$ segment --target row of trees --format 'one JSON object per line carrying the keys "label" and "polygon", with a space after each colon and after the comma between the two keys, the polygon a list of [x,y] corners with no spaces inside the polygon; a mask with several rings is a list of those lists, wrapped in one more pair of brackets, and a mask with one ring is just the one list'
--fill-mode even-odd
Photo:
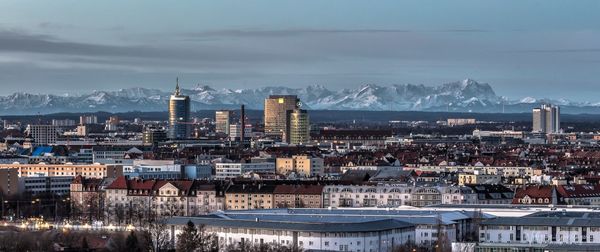
{"label": "row of trees", "polygon": [[91,248],[91,237],[106,237],[107,245],[100,251],[129,252],[127,251],[142,252],[154,251],[150,238],[146,232],[114,233],[97,233],[48,230],[46,231],[29,231],[25,232],[15,231],[4,231],[0,237],[0,251],[56,251],[58,245],[69,250],[88,251],[96,248]]}
{"label": "row of trees", "polygon": [[33,195],[29,193],[24,193],[20,195],[13,195],[9,196],[5,195],[0,191],[2,208],[1,215],[4,218],[12,217],[17,219],[21,218],[36,217],[43,216],[48,219],[61,219],[68,218],[71,213],[70,202],[68,196],[65,196],[48,193]]}

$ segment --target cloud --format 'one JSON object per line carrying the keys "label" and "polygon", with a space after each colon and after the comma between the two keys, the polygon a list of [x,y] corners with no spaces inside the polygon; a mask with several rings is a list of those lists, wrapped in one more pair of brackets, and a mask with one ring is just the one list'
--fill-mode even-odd
{"label": "cloud", "polygon": [[244,30],[240,29],[226,29],[222,30],[217,30],[187,33],[180,34],[183,36],[188,38],[193,37],[200,38],[223,37],[283,37],[307,35],[321,35],[344,34],[374,34],[407,33],[413,33],[417,32],[428,33],[435,33],[439,32],[446,33],[472,33],[487,32],[486,30],[478,29],[458,29],[436,30],[414,30],[392,29],[292,29],[270,30],[264,30],[248,29]]}
{"label": "cloud", "polygon": [[42,22],[38,24],[38,27],[43,29],[56,30],[71,29],[78,28],[77,26],[69,24],[62,24],[51,22]]}
{"label": "cloud", "polygon": [[600,52],[600,48],[581,48],[577,49],[539,49],[521,50],[517,50],[509,51],[507,52],[516,53],[593,53]]}
{"label": "cloud", "polygon": [[175,46],[170,47],[166,46],[161,47],[142,45],[106,45],[65,41],[59,39],[53,36],[32,34],[10,30],[0,31],[0,52],[4,52],[15,53],[15,52],[41,54],[52,54],[68,56],[85,56],[102,57],[152,59],[165,59],[189,61],[208,61],[231,62],[279,61],[287,61],[291,60],[302,61],[307,59],[301,55],[272,53],[267,51],[247,50],[236,48],[224,47],[216,45],[196,45],[192,48],[186,48]]}

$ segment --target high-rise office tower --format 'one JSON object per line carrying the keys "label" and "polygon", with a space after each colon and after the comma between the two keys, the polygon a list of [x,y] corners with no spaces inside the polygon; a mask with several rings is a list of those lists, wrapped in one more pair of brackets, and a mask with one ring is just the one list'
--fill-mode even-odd
{"label": "high-rise office tower", "polygon": [[534,108],[532,112],[533,114],[533,120],[532,131],[535,132],[545,132],[545,129],[546,115],[545,111],[540,108]]}
{"label": "high-rise office tower", "polygon": [[532,112],[533,116],[533,121],[532,130],[533,132],[548,133],[556,133],[560,131],[560,108],[557,106],[547,104],[543,104],[540,108],[534,108]]}
{"label": "high-rise office tower", "polygon": [[288,111],[291,110],[297,109],[299,104],[299,100],[296,95],[272,95],[265,99],[264,112],[264,127],[265,135],[274,137],[283,138],[286,132],[287,128],[286,126],[288,121],[287,116]]}
{"label": "high-rise office tower", "polygon": [[309,118],[308,114],[306,110],[296,109],[288,111],[288,118],[289,120],[288,125],[288,129],[285,137],[288,143],[293,144],[308,144],[310,141],[310,127]]}
{"label": "high-rise office tower", "polygon": [[189,96],[185,96],[180,93],[180,89],[178,83],[178,77],[176,83],[176,88],[174,93],[170,96],[169,105],[169,139],[186,139],[190,137],[191,130],[190,111],[190,100]]}
{"label": "high-rise office tower", "polygon": [[215,112],[215,132],[218,133],[229,134],[230,129],[231,117],[231,111],[227,110],[218,110],[216,111]]}

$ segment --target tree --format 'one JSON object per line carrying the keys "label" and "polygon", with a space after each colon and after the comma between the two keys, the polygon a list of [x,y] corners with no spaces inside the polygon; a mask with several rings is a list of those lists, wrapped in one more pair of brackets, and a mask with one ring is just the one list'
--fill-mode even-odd
{"label": "tree", "polygon": [[114,214],[117,220],[119,226],[120,226],[125,218],[125,209],[123,205],[121,204],[116,204],[114,208]]}
{"label": "tree", "polygon": [[153,250],[158,252],[163,251],[168,249],[171,244],[170,243],[169,235],[167,229],[167,225],[163,219],[152,222],[149,222],[147,230],[147,238],[151,243],[153,247]]}
{"label": "tree", "polygon": [[134,231],[131,231],[129,235],[127,236],[126,241],[126,250],[129,251],[141,251],[141,249],[139,248],[137,236],[135,235]]}
{"label": "tree", "polygon": [[[137,202],[133,204],[133,216],[134,220],[136,220],[138,224],[138,226],[142,226],[142,225],[147,217],[148,211],[141,205],[144,205],[140,202]],[[133,220],[132,223],[134,222]]]}
{"label": "tree", "polygon": [[88,194],[85,198],[83,204],[85,204],[81,207],[85,209],[85,214],[87,214],[88,221],[90,222],[94,219],[98,219],[99,217],[99,212],[101,208],[100,205],[100,199],[98,195],[96,194]]}
{"label": "tree", "polygon": [[89,251],[89,245],[87,241],[87,238],[85,237],[83,237],[81,244],[82,251]]}
{"label": "tree", "polygon": [[195,251],[200,247],[202,238],[199,233],[192,221],[188,221],[187,225],[185,227],[181,233],[177,237],[178,239],[176,249],[178,251]]}

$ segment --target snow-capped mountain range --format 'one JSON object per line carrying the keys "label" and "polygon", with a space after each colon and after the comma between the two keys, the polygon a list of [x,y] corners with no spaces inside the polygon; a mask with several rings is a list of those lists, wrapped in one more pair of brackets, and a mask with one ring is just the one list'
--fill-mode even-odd
{"label": "snow-capped mountain range", "polygon": [[[367,84],[355,89],[332,90],[320,85],[313,85],[305,88],[265,87],[253,89],[215,89],[209,86],[199,85],[192,89],[182,89],[182,93],[191,97],[193,110],[235,108],[244,103],[248,109],[263,109],[264,98],[274,94],[297,94],[306,109],[335,110],[363,110],[378,111],[382,110],[403,111],[438,111],[471,112],[530,112],[532,108],[542,103],[551,103],[563,106],[563,112],[578,113],[600,113],[600,103],[572,102],[564,99],[554,100],[527,97],[520,100],[511,100],[497,95],[489,84],[468,79],[436,86],[406,84],[385,86]],[[17,93],[6,96],[0,96],[0,114],[6,115],[31,114],[44,114],[62,112],[93,112],[100,111],[117,112],[140,111],[166,111],[171,91],[143,88],[128,88],[115,91],[95,91],[88,94],[74,95],[70,94],[60,95]]]}

